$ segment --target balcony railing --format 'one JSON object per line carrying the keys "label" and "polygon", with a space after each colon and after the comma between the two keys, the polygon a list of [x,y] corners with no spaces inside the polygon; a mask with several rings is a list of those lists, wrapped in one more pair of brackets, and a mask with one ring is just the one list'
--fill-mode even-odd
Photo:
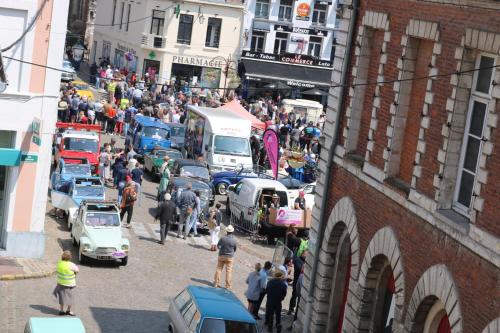
{"label": "balcony railing", "polygon": [[165,48],[166,44],[166,39],[165,37],[151,34],[143,33],[142,35],[141,42],[141,46],[145,48],[154,49],[161,49]]}

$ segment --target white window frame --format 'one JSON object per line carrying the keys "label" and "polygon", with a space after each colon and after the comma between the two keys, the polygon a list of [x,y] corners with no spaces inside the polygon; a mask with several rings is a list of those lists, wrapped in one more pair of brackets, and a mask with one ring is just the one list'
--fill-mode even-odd
{"label": "white window frame", "polygon": [[[470,207],[466,207],[458,201],[464,168],[465,156],[469,139],[472,114],[472,110],[475,102],[485,104],[485,115],[484,117],[481,135],[483,136],[488,117],[489,105],[492,99],[491,93],[493,86],[491,83],[488,94],[482,93],[484,92],[475,91],[479,74],[479,70],[474,72],[468,109],[465,129],[463,138],[459,161],[458,171],[453,200],[453,208],[459,213],[468,217],[470,216],[472,210],[474,190],[477,180],[477,174],[479,166],[479,162],[482,153],[484,141],[479,137],[480,142],[476,167],[474,173],[473,191],[472,194]],[[494,59],[493,66],[496,66],[498,58],[492,54],[481,52],[477,56],[475,68],[479,68],[481,59],[484,56]],[[491,80],[493,80],[495,76],[495,68],[493,68],[492,73]],[[467,169],[466,172],[471,173]]]}
{"label": "white window frame", "polygon": [[[275,42],[273,46],[273,53],[278,54],[282,54],[287,52],[287,49],[289,44],[289,40],[290,34],[286,33],[282,33],[282,34],[286,34],[288,36],[286,38],[282,37],[278,37],[278,33],[280,33],[281,32],[276,32],[275,38]],[[277,42],[279,42],[279,45],[278,50],[275,49],[276,43]],[[283,50],[283,42],[285,43],[284,48]]]}
{"label": "white window frame", "polygon": [[[280,0],[278,15],[278,19],[281,20],[288,21],[292,21],[293,16],[294,0],[291,1],[291,5],[285,4],[282,3],[283,0]],[[280,16],[280,13],[282,9],[283,11],[283,16]],[[287,10],[289,10],[289,17],[287,17]]]}
{"label": "white window frame", "polygon": [[[310,37],[309,42],[307,48],[307,53],[310,57],[311,56],[319,58],[321,57],[321,53],[323,44],[323,38],[319,37],[321,41],[320,42],[312,41]],[[314,54],[314,50],[317,46],[318,47],[317,45],[319,45],[319,51],[317,56]]]}
{"label": "white window frame", "polygon": [[[267,33],[263,31],[263,35],[255,34],[254,35],[254,31],[252,31],[252,36],[250,40],[250,47],[251,51],[256,52],[265,52],[266,44]],[[252,48],[252,41],[254,38],[257,39],[263,39],[263,46],[261,50],[258,50],[257,47],[258,43],[256,42],[255,44],[256,48]]]}
{"label": "white window frame", "polygon": [[[316,1],[314,2],[313,15],[312,13],[311,21],[313,25],[324,26],[327,24],[328,18],[328,4],[323,4],[319,3],[322,1]],[[323,23],[319,22],[320,14],[320,13],[324,12],[325,14],[325,19]],[[318,21],[315,22],[314,19],[314,13],[317,12],[318,12],[318,16],[317,17]],[[316,7],[317,5],[321,6],[325,6],[325,9],[319,9]]]}
{"label": "white window frame", "polygon": [[[255,17],[258,18],[269,18],[270,5],[271,5],[269,0],[258,0],[256,1],[255,10]],[[265,15],[263,15],[262,9],[264,6],[268,8],[267,9],[265,13]]]}

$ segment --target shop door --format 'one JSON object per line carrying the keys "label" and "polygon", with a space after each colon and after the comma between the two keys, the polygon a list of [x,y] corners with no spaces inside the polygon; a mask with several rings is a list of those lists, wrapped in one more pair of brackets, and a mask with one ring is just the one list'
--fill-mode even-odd
{"label": "shop door", "polygon": [[3,248],[5,244],[4,243],[4,233],[5,235],[4,226],[6,217],[5,216],[6,209],[5,208],[5,198],[6,196],[5,191],[5,187],[7,176],[7,167],[5,166],[0,166],[0,248]]}

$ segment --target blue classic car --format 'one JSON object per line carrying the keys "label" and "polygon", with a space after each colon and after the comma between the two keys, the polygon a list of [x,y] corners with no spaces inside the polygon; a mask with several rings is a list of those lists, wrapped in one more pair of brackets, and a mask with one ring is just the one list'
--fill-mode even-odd
{"label": "blue classic car", "polygon": [[138,114],[134,119],[134,125],[129,128],[125,142],[125,146],[132,145],[135,151],[139,154],[143,154],[152,150],[157,147],[164,148],[170,148],[171,144],[170,135],[170,127],[157,118],[149,117]]}
{"label": "blue classic car", "polygon": [[86,163],[79,164],[67,163],[62,159],[60,159],[55,171],[51,174],[51,182],[50,184],[52,189],[57,189],[55,188],[65,182],[69,181],[75,177],[92,177],[91,170],[91,165]]}
{"label": "blue classic car", "polygon": [[227,195],[227,189],[229,186],[237,183],[241,180],[245,178],[257,178],[274,179],[268,175],[262,170],[256,170],[249,168],[245,168],[241,167],[233,171],[225,171],[219,172],[212,174],[212,184],[217,194],[223,195]]}
{"label": "blue classic car", "polygon": [[51,198],[52,204],[56,209],[60,209],[64,211],[66,215],[69,229],[71,229],[71,219],[69,217],[76,213],[80,204],[84,200],[105,200],[105,191],[104,186],[100,178],[88,176],[89,177],[74,177],[69,180],[61,180],[54,185],[51,191]]}

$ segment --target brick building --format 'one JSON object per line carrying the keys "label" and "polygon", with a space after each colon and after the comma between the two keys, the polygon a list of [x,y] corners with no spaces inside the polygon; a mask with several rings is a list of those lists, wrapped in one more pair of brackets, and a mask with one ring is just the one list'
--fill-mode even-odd
{"label": "brick building", "polygon": [[343,0],[338,7],[340,17],[336,53],[321,159],[309,253],[306,264],[297,332],[391,332],[432,333],[475,333],[500,332],[500,217],[497,210],[500,206],[500,135],[498,119],[500,108],[500,2],[484,0]]}

